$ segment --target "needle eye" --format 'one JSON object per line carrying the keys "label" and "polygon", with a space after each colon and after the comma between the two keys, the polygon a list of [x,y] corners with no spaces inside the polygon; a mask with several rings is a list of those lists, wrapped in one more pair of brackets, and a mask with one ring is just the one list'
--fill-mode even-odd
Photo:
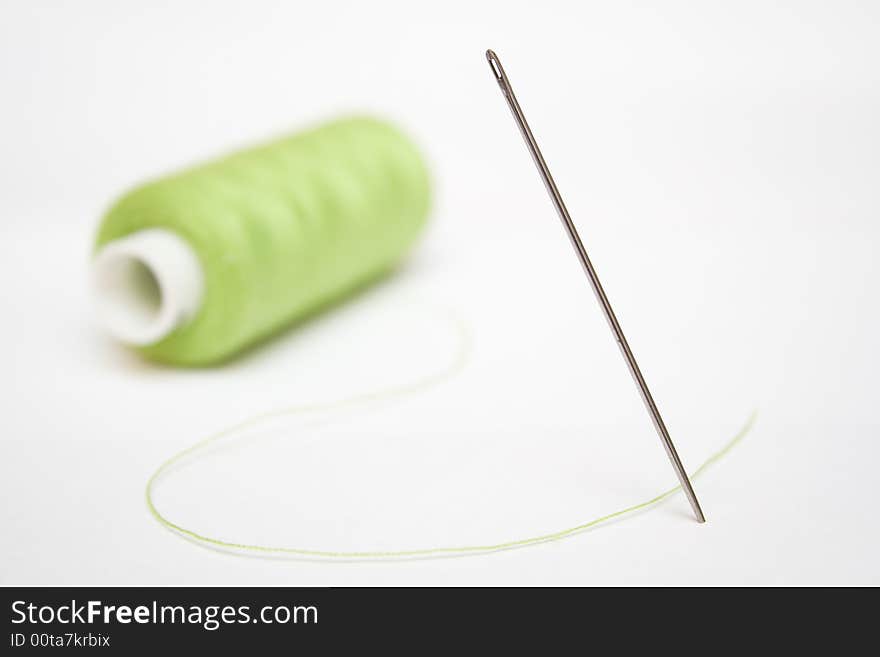
{"label": "needle eye", "polygon": [[498,57],[491,49],[486,51],[486,57],[495,78],[501,88],[506,92],[508,84],[504,70]]}

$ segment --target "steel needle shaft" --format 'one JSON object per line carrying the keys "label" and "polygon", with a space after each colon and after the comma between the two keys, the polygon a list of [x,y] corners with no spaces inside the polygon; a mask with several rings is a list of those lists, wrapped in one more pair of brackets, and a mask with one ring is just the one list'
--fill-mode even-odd
{"label": "steel needle shaft", "polygon": [[664,447],[698,522],[705,522],[705,518],[688,476],[682,464],[663,420],[592,264],[569,213],[511,87],[510,83],[498,57],[492,50],[487,50],[486,56],[493,74],[501,89],[543,180],[549,194],[594,291],[649,412]]}

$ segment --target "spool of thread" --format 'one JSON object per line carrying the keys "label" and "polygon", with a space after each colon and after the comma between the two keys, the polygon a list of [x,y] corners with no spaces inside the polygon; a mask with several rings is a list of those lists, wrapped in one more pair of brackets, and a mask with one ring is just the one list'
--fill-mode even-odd
{"label": "spool of thread", "polygon": [[118,200],[100,222],[92,265],[92,279],[100,319],[109,333],[154,360],[179,365],[206,365],[226,360],[298,320],[355,291],[390,270],[413,244],[426,220],[429,203],[429,180],[424,160],[409,139],[387,123],[369,118],[352,118],[332,122],[306,132],[251,148],[138,187]]}

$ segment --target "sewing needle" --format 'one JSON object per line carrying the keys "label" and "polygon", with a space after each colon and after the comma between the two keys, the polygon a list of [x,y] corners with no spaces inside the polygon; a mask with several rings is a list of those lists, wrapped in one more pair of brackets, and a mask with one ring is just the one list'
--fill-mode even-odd
{"label": "sewing needle", "polygon": [[493,74],[506,99],[554,205],[587,276],[640,392],[676,474],[699,523],[706,521],[688,476],[683,466],[663,420],[607,297],[562,198],[516,98],[506,74],[497,55],[491,50],[487,50],[486,56]]}

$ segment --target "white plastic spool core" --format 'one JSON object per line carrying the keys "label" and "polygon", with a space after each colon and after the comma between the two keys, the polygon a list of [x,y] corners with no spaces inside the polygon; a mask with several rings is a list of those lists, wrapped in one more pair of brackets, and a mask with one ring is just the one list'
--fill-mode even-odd
{"label": "white plastic spool core", "polygon": [[204,277],[198,257],[188,243],[171,230],[155,228],[142,230],[106,244],[96,254],[92,263],[92,282],[99,320],[104,327],[113,337],[127,344],[144,346],[156,343],[194,316],[200,307],[203,293]]}

